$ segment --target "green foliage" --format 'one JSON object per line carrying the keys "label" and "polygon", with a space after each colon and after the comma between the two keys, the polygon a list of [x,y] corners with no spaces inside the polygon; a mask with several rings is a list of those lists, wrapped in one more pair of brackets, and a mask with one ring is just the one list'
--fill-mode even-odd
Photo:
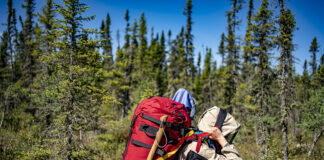
{"label": "green foliage", "polygon": [[[316,65],[316,55],[319,49],[319,43],[315,37],[310,45],[312,74],[307,71],[307,61],[305,61],[303,75],[294,74],[293,37],[296,23],[292,11],[286,8],[277,12],[275,7],[271,6],[267,0],[263,0],[259,9],[254,13],[253,0],[249,0],[248,20],[244,39],[239,39],[240,13],[243,4],[242,0],[230,0],[231,7],[227,13],[228,22],[226,35],[222,33],[218,51],[222,58],[222,65],[218,67],[211,48],[207,48],[202,57],[199,51],[196,65],[194,62],[194,36],[192,32],[193,23],[192,14],[194,13],[192,1],[187,0],[183,13],[186,17],[186,25],[172,37],[170,29],[166,38],[164,32],[154,33],[152,26],[151,37],[147,37],[148,24],[144,12],[137,18],[131,18],[131,12],[127,10],[124,17],[126,22],[123,45],[119,44],[119,31],[117,31],[118,48],[114,54],[112,48],[113,33],[110,26],[114,24],[108,12],[100,27],[100,31],[84,28],[83,23],[92,21],[95,16],[86,17],[88,6],[78,0],[47,0],[45,5],[39,12],[35,10],[35,0],[24,0],[25,15],[19,18],[22,27],[16,27],[16,13],[11,0],[7,0],[8,12],[6,29],[1,36],[0,47],[0,159],[120,159],[129,133],[129,125],[136,106],[143,100],[152,96],[163,96],[171,99],[178,88],[185,88],[191,92],[197,103],[197,117],[206,109],[215,105],[228,110],[241,124],[241,129],[235,140],[235,145],[243,159],[279,159],[283,156],[282,145],[281,114],[280,105],[284,97],[287,103],[284,108],[287,112],[287,127],[292,127],[296,122],[296,136],[288,135],[289,159],[305,159],[311,144],[323,125],[324,69],[324,56],[322,56],[320,65]],[[320,159],[323,152],[323,139],[319,139],[314,148],[312,159]],[[277,44],[280,48],[279,65],[275,67],[271,55]],[[285,80],[286,91],[281,83]],[[293,128],[286,131],[293,134]],[[263,155],[257,154],[266,150]]]}
{"label": "green foliage", "polygon": [[322,87],[316,92],[312,92],[310,99],[307,105],[308,106],[304,108],[303,117],[304,120],[302,124],[301,125],[303,128],[308,129],[311,131],[314,131],[318,129],[320,130],[324,123],[324,98],[323,100],[324,94],[324,87]]}
{"label": "green foliage", "polygon": [[311,65],[312,73],[311,75],[313,76],[316,73],[317,69],[317,52],[319,52],[319,45],[317,41],[317,39],[318,38],[314,37],[311,43],[311,45],[309,51],[312,54],[311,57],[312,58],[310,63],[309,64]]}

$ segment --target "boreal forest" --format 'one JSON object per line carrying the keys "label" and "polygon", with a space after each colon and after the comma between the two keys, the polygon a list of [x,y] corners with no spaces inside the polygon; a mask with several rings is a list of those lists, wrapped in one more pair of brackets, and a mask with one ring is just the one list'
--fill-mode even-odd
{"label": "boreal forest", "polygon": [[[257,3],[253,0],[228,0],[228,10],[225,14],[227,21],[226,32],[216,36],[221,39],[217,51],[207,47],[202,50],[197,50],[193,43],[195,39],[192,30],[194,25],[192,0],[187,0],[179,10],[183,10],[183,18],[186,22],[179,31],[150,32],[144,11],[140,16],[130,14],[130,10],[125,10],[123,19],[126,25],[119,31],[124,33],[122,37],[111,30],[112,21],[108,10],[100,26],[88,29],[83,23],[94,21],[95,16],[87,12],[88,6],[86,0],[47,0],[42,9],[36,11],[35,6],[38,1],[32,0],[24,0],[23,5],[15,8],[12,0],[6,0],[6,19],[0,19],[4,29],[1,34],[0,47],[0,159],[120,159],[127,140],[131,118],[138,103],[151,96],[172,97],[179,88],[186,88],[196,100],[197,112],[196,121],[205,109],[218,106],[228,111],[240,122],[241,128],[234,142],[235,146],[243,159],[324,159],[324,143],[322,134],[324,129],[324,55],[319,51],[324,42],[319,42],[314,34],[312,42],[308,42],[309,52],[305,53],[312,60],[300,62],[304,64],[302,73],[296,72],[294,52],[296,48],[293,41],[295,33],[298,29],[295,15],[284,0],[261,0]],[[215,55],[221,56],[221,64],[216,64]],[[238,15],[243,15],[248,23],[242,23]],[[24,10],[24,15],[18,17],[17,10]],[[242,6],[248,7],[248,12],[242,12]],[[240,31],[240,36],[238,31],[243,25],[247,28]],[[118,43],[113,44],[112,39],[117,39]]]}

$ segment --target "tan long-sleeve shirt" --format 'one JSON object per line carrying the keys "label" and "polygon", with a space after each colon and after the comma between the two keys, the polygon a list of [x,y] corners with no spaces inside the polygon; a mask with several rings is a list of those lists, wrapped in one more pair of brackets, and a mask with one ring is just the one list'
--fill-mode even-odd
{"label": "tan long-sleeve shirt", "polygon": [[[201,146],[200,151],[197,153],[201,156],[209,160],[242,160],[238,152],[235,148],[233,144],[230,145],[223,148],[221,151],[222,154],[217,154],[214,149],[210,148],[205,144],[203,143]],[[191,143],[184,146],[182,150],[179,152],[178,157],[179,155],[179,160],[186,160],[187,156],[190,151],[190,150],[196,152],[197,154],[196,149],[197,142],[191,142]]]}

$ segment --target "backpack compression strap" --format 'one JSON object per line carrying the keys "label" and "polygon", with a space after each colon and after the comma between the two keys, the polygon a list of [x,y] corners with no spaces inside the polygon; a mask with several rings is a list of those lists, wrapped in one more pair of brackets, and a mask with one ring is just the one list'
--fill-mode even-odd
{"label": "backpack compression strap", "polygon": [[[221,108],[220,109],[215,125],[215,127],[216,127],[222,131],[222,127],[225,119],[227,115],[227,114],[226,110],[225,110]],[[214,143],[215,149],[216,149],[216,153],[220,153],[219,154],[221,153],[221,148],[222,148],[218,143]]]}
{"label": "backpack compression strap", "polygon": [[227,115],[227,114],[226,110],[225,110],[221,108],[220,109],[215,125],[215,127],[216,127],[220,129],[222,132],[222,127],[225,119]]}
{"label": "backpack compression strap", "polygon": [[199,152],[201,143],[203,137],[208,137],[210,133],[206,132],[198,134],[194,134],[196,133],[192,130],[191,131],[187,133],[185,137],[184,137],[179,140],[177,145],[172,147],[170,150],[171,151],[167,153],[163,156],[157,159],[158,160],[165,160],[169,158],[170,157],[171,157],[176,154],[179,149],[182,145],[184,143],[187,141],[196,140],[198,140],[198,144],[200,142],[199,149],[198,151],[197,151],[198,145],[197,146],[196,151],[198,152]]}
{"label": "backpack compression strap", "polygon": [[[186,134],[185,137],[184,137],[179,140],[177,145],[172,147],[170,151],[163,156],[157,159],[158,160],[165,160],[170,157],[171,157],[175,154],[176,154],[179,149],[182,145],[182,144],[186,142],[186,141],[197,140],[196,152],[198,153],[200,150],[202,142],[202,139],[209,136],[209,134],[208,132],[204,132],[199,134],[195,134],[194,130],[192,130]],[[220,112],[219,113],[216,121],[215,126],[221,130],[224,121],[227,115],[227,114],[226,110],[220,108]]]}

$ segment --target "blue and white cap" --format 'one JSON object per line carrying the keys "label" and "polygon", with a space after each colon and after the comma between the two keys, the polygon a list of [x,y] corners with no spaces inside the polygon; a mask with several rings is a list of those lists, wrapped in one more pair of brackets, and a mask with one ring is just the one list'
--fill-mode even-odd
{"label": "blue and white cap", "polygon": [[192,96],[191,95],[188,91],[182,88],[180,88],[175,94],[173,98],[171,99],[173,100],[180,103],[184,104],[187,109],[188,110],[190,114],[190,118],[193,119],[195,114],[196,114],[196,109],[195,105],[196,103]]}

